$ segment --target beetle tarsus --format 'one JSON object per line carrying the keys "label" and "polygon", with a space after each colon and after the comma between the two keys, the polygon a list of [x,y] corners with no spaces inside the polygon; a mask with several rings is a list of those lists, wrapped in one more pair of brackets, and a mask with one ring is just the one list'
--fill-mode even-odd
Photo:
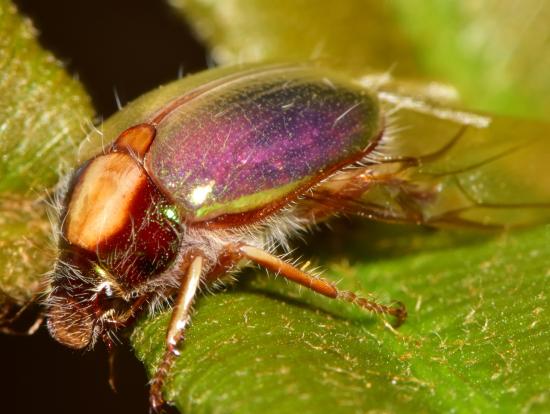
{"label": "beetle tarsus", "polygon": [[116,384],[117,384],[115,366],[117,354],[117,349],[114,343],[110,337],[105,333],[102,338],[108,353],[108,373],[109,371],[108,382],[109,386],[112,392],[116,394],[118,392]]}
{"label": "beetle tarsus", "polygon": [[162,394],[162,389],[168,372],[174,361],[175,356],[170,350],[166,350],[162,360],[150,384],[150,393],[149,397],[150,409],[150,414],[160,414],[165,403]]}
{"label": "beetle tarsus", "polygon": [[401,302],[397,302],[392,306],[384,305],[373,300],[358,296],[354,293],[350,291],[339,291],[337,298],[356,305],[375,314],[387,314],[397,318],[394,324],[394,328],[400,326],[407,319],[407,311],[405,305]]}
{"label": "beetle tarsus", "polygon": [[396,318],[396,319],[393,325],[394,328],[398,328],[400,326],[406,321],[408,314],[406,307],[402,302],[398,301],[391,307],[390,308],[390,314]]}

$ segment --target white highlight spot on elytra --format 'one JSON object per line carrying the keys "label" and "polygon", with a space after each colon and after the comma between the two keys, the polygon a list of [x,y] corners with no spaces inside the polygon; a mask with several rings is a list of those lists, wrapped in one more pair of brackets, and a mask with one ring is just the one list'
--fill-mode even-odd
{"label": "white highlight spot on elytra", "polygon": [[212,192],[215,183],[212,179],[208,184],[195,187],[191,192],[188,198],[189,202],[194,206],[198,206],[204,203],[208,197]]}

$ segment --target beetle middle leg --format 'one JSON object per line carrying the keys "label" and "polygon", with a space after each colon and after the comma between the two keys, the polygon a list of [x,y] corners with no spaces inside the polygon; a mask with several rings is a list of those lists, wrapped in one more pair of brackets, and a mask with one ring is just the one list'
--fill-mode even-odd
{"label": "beetle middle leg", "polygon": [[346,301],[354,304],[364,309],[377,314],[386,314],[396,317],[395,327],[401,325],[405,320],[407,316],[407,312],[404,305],[399,302],[392,306],[385,305],[366,298],[357,296],[354,292],[338,290],[335,285],[325,280],[313,276],[284,261],[279,258],[253,246],[246,245],[242,245],[237,247],[239,253],[244,257],[267,269],[279,274],[287,279],[306,287],[327,297]]}
{"label": "beetle middle leg", "polygon": [[203,256],[197,255],[192,258],[189,266],[184,275],[173,310],[166,337],[166,349],[163,357],[152,379],[150,389],[150,404],[153,411],[156,412],[161,408],[164,402],[162,395],[162,388],[168,373],[179,353],[178,347],[184,337],[185,330],[189,324],[192,304],[200,282],[203,266]]}

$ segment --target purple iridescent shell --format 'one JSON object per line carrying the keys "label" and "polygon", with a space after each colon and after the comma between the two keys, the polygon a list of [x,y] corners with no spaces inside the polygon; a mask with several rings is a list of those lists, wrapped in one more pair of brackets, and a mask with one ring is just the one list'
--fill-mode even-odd
{"label": "purple iridescent shell", "polygon": [[181,99],[158,123],[156,137],[146,157],[147,169],[158,185],[182,207],[188,221],[201,221],[227,215],[257,211],[297,196],[328,175],[361,158],[369,146],[380,133],[382,124],[376,99],[366,91],[329,73],[314,68],[297,66],[261,69],[230,76],[198,90],[189,92],[187,99]]}

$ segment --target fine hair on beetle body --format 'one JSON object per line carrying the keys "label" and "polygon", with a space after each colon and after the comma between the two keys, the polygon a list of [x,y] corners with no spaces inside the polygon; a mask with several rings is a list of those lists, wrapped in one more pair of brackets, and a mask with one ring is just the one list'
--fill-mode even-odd
{"label": "fine hair on beetle body", "polygon": [[[256,264],[327,296],[352,302],[375,312],[389,313],[403,320],[405,313],[401,307],[392,308],[361,298],[350,292],[339,292],[334,285],[300,269],[277,254],[289,252],[289,239],[337,211],[311,202],[307,196],[316,185],[326,185],[333,176],[359,163],[381,138],[384,124],[372,96],[336,85],[342,81],[324,76],[319,78],[306,67],[276,66],[231,74],[170,101],[147,121],[121,131],[115,141],[83,164],[60,186],[56,202],[59,224],[54,232],[59,248],[59,257],[53,274],[46,304],[49,332],[59,341],[74,348],[92,347],[100,338],[111,348],[116,341],[115,332],[131,323],[145,307],[154,312],[164,307],[177,294],[167,337],[167,351],[151,383],[151,405],[155,410],[162,406],[162,385],[175,356],[185,328],[189,323],[192,304],[196,292],[212,284],[222,282],[245,265]],[[162,143],[163,132],[173,119],[196,102],[206,101],[218,91],[225,93],[248,93],[250,110],[241,113],[241,106],[229,106],[203,122],[224,127],[220,120],[226,119],[230,126],[222,148],[227,144],[237,148],[241,139],[257,146],[258,153],[220,152],[213,154],[222,169],[231,166],[219,157],[236,158],[237,165],[249,170],[248,174],[259,174],[260,183],[251,182],[238,170],[223,184],[224,177],[208,181],[201,179],[181,198],[176,182],[166,181],[165,174],[172,174],[172,167],[155,164],[167,162],[155,155],[155,148]],[[292,169],[299,167],[290,177],[284,167],[286,154],[295,158],[289,147],[295,146],[303,158],[305,148],[300,141],[288,141],[293,134],[324,134],[334,140],[327,128],[332,128],[347,147],[340,148],[330,141],[317,141],[331,150],[333,160],[321,154],[315,163],[320,166],[288,164]],[[233,191],[235,203],[217,204],[208,200],[216,184],[223,190],[214,200],[221,200]],[[274,164],[255,161],[254,157],[261,156],[263,148],[274,153]],[[228,141],[230,132],[243,126],[254,128]],[[255,184],[266,189],[263,199],[248,192]],[[244,211],[238,194],[254,196]],[[279,195],[269,193],[276,182],[288,189]],[[190,169],[187,175],[202,172],[203,162],[195,170]],[[281,134],[273,142],[266,140],[271,133]],[[307,138],[306,145],[318,145],[313,138]],[[204,210],[210,219],[201,219]],[[192,209],[204,205],[203,210]]]}
{"label": "fine hair on beetle body", "polygon": [[[314,270],[291,259],[290,240],[337,215],[357,215],[377,220],[443,226],[467,226],[493,228],[522,223],[523,217],[500,215],[504,211],[533,207],[534,212],[527,222],[546,218],[548,204],[526,205],[486,202],[471,195],[471,189],[457,177],[459,173],[475,171],[506,156],[515,146],[445,171],[429,168],[455,151],[464,140],[475,139],[488,125],[484,116],[434,108],[422,100],[404,99],[403,108],[441,120],[447,135],[434,137],[427,150],[408,152],[408,142],[401,137],[409,126],[395,117],[401,107],[393,105],[394,96],[378,81],[349,81],[338,74],[311,65],[272,65],[247,68],[227,68],[184,78],[131,103],[105,125],[106,134],[92,132],[79,149],[85,159],[76,170],[61,180],[53,199],[55,244],[59,247],[57,263],[48,278],[50,285],[45,305],[49,331],[56,340],[75,349],[91,348],[101,339],[110,350],[118,340],[115,332],[131,325],[144,310],[154,314],[171,306],[172,312],[166,336],[164,354],[151,381],[150,404],[155,411],[163,406],[162,388],[190,322],[194,296],[233,279],[243,267],[255,265],[329,298],[348,302],[370,312],[394,317],[396,327],[405,321],[407,313],[403,303],[377,303],[370,295],[341,290]],[[153,102],[153,108],[145,110],[144,103]]]}
{"label": "fine hair on beetle body", "polygon": [[[284,259],[291,251],[289,240],[305,233],[315,225],[309,220],[297,216],[295,210],[297,204],[293,202],[274,215],[268,216],[260,222],[228,229],[218,229],[212,230],[182,226],[179,243],[182,247],[170,269],[142,286],[137,287],[134,291],[124,292],[117,288],[124,300],[129,300],[145,293],[152,293],[147,304],[150,312],[154,314],[164,310],[171,305],[172,295],[180,285],[181,274],[178,270],[187,256],[194,251],[200,251],[205,258],[204,273],[207,274],[216,264],[226,245],[231,244],[245,244],[257,247],[273,254],[277,254]],[[64,195],[67,191],[72,173],[68,173],[60,182],[49,204],[53,241],[57,245],[62,234],[60,218],[64,217]],[[58,258],[57,277],[87,280],[79,268]],[[231,280],[236,280],[233,276],[245,263],[244,261],[230,269],[226,269],[223,278],[201,283],[201,289],[209,290],[213,286],[220,286]],[[55,296],[49,291],[45,303],[46,307],[55,306]],[[95,345],[97,337],[89,344],[90,349]],[[113,254],[127,255],[129,252],[121,251]],[[54,275],[52,270],[45,278],[49,279]]]}

